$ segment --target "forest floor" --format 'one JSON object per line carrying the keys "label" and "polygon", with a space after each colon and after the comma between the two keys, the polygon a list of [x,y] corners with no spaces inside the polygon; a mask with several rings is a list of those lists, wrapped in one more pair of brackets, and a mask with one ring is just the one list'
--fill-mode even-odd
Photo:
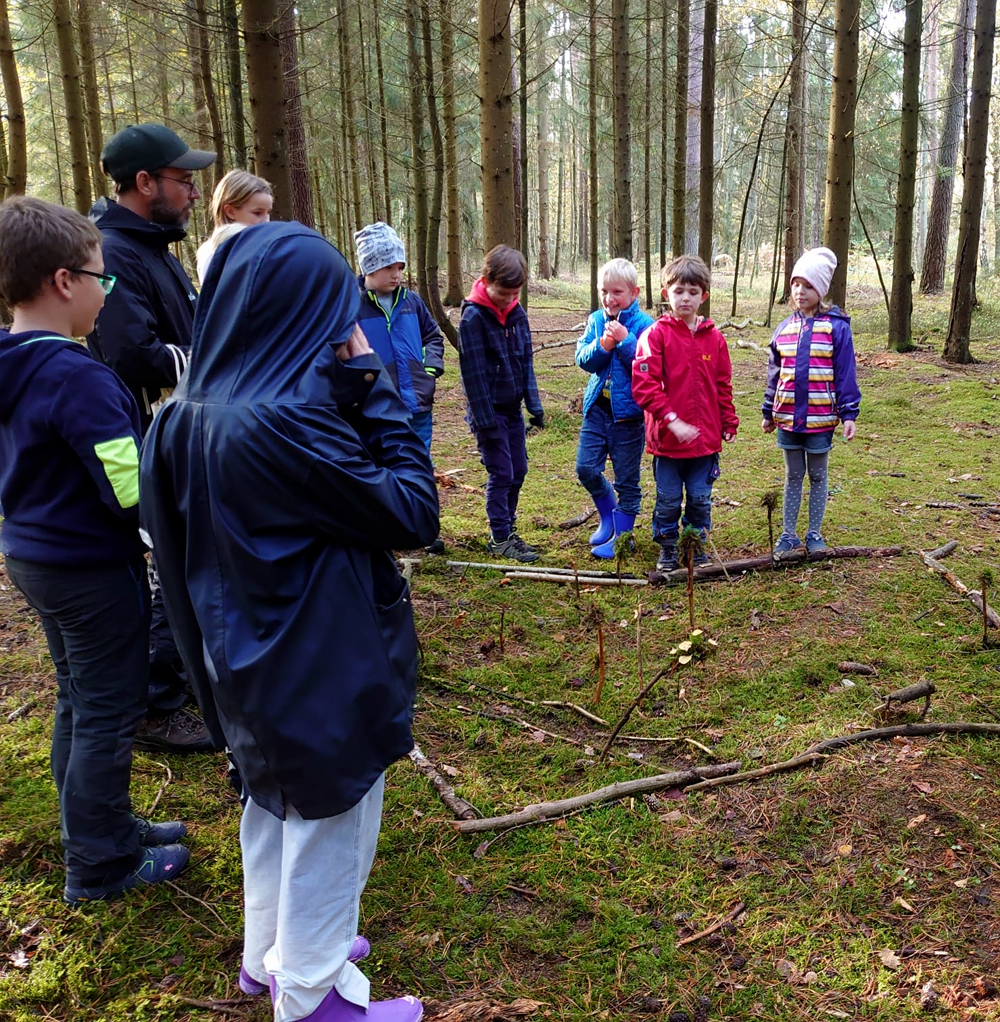
{"label": "forest floor", "polygon": [[[1000,742],[996,736],[952,735],[863,742],[832,753],[820,764],[730,786],[623,799],[585,808],[564,819],[504,832],[460,835],[439,796],[405,758],[390,770],[379,853],[362,904],[362,929],[374,948],[365,966],[377,998],[412,992],[427,1000],[427,1018],[448,1020],[661,1018],[665,1020],[970,1019],[1000,1018]],[[454,350],[438,388],[433,455],[450,484],[440,488],[445,557],[413,556],[412,587],[423,658],[414,731],[422,750],[482,817],[675,769],[739,760],[744,771],[783,761],[823,739],[916,718],[915,712],[884,719],[875,711],[888,692],[927,678],[937,685],[925,723],[1000,721],[1000,633],[986,649],[978,613],[912,553],[959,541],[947,565],[972,588],[984,566],[1000,567],[1000,515],[975,503],[1000,503],[1000,296],[990,289],[974,322],[976,365],[952,367],[940,359],[947,302],[917,299],[921,345],[908,356],[886,352],[882,296],[861,294],[852,306],[863,400],[856,440],[834,442],[826,536],[831,545],[903,547],[900,556],[816,562],[697,585],[694,624],[716,642],[655,687],[604,761],[599,754],[609,728],[544,700],[580,704],[613,725],[690,631],[685,588],[595,587],[505,580],[499,571],[449,567],[446,561],[487,562],[482,467],[465,424]],[[81,911],[63,906],[57,803],[46,760],[53,702],[51,670],[40,629],[9,582],[0,577],[0,1019],[72,1022],[269,1018],[267,1003],[240,997],[241,893],[237,803],[225,782],[223,757],[135,755],[133,793],[137,811],[190,822],[191,867],[175,882]],[[543,549],[540,566],[593,568],[586,537],[593,525],[558,527],[589,507],[573,468],[585,375],[571,364],[575,339],[586,314],[586,290],[553,284],[532,291],[530,308],[547,428],[529,435],[530,471],[521,499],[521,532]],[[723,452],[711,538],[724,559],[766,554],[769,544],[762,494],[782,481],[781,456],[759,427],[769,328],[729,328],[740,434]],[[656,560],[648,524],[654,484],[643,466],[644,511],[623,570],[643,577]],[[607,681],[598,704],[598,627],[603,637]],[[842,660],[869,664],[875,676],[841,672]]]}

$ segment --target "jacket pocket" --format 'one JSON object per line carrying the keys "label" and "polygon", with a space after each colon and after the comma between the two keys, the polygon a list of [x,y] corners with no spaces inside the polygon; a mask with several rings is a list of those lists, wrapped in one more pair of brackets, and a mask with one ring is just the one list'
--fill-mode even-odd
{"label": "jacket pocket", "polygon": [[391,709],[398,710],[400,704],[405,704],[411,716],[416,684],[418,661],[418,646],[408,584],[396,573],[395,584],[391,590],[387,585],[377,585],[375,609],[378,626],[390,673],[390,685],[399,695],[399,703]]}
{"label": "jacket pocket", "polygon": [[413,390],[419,410],[429,410],[432,406],[435,392],[436,382],[435,377],[427,373],[423,364],[415,360],[408,360],[408,366],[410,371]]}

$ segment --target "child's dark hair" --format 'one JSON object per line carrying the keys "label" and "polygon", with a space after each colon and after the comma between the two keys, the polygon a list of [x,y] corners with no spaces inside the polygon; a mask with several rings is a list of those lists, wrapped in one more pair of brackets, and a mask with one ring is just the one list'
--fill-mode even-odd
{"label": "child's dark hair", "polygon": [[661,276],[661,286],[665,289],[676,283],[700,286],[703,292],[709,292],[711,285],[711,273],[705,262],[698,256],[686,254],[677,257],[663,268]]}
{"label": "child's dark hair", "polygon": [[510,246],[500,244],[491,249],[484,258],[482,276],[487,282],[496,284],[503,288],[518,288],[523,286],[528,277],[528,266],[524,255],[518,250]]}
{"label": "child's dark hair", "polygon": [[102,245],[102,234],[87,217],[73,210],[36,198],[25,196],[14,196],[0,204],[0,296],[11,308],[37,297],[44,281],[51,278],[58,269],[80,269]]}

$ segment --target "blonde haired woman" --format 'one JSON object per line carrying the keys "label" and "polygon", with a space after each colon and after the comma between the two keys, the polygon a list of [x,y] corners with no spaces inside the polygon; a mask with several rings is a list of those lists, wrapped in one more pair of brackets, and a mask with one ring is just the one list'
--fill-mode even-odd
{"label": "blonde haired woman", "polygon": [[204,284],[212,257],[219,244],[247,226],[269,222],[273,201],[272,189],[269,182],[244,170],[229,171],[218,183],[212,196],[213,233],[199,248],[196,255],[197,270],[200,284]]}

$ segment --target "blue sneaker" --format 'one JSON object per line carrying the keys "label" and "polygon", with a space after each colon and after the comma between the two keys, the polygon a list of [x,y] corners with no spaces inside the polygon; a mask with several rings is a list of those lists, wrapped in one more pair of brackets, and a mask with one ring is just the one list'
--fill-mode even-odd
{"label": "blue sneaker", "polygon": [[781,560],[785,558],[802,547],[802,542],[797,535],[785,533],[782,533],[774,548],[773,555],[775,560]]}
{"label": "blue sneaker", "polygon": [[810,530],[805,537],[805,545],[809,554],[827,550],[828,548],[823,538],[819,532],[815,530]]}
{"label": "blue sneaker", "polygon": [[141,885],[151,885],[173,878],[181,872],[188,863],[189,855],[188,849],[178,844],[146,848],[142,859],[137,867],[123,878],[111,884],[103,885],[77,886],[67,883],[62,896],[68,905],[79,905],[95,901],[109,900],[126,891]]}
{"label": "blue sneaker", "polygon": [[156,823],[132,814],[138,826],[140,838],[140,844],[145,847],[152,847],[173,844],[181,840],[187,833],[186,825],[180,821],[172,821]]}

